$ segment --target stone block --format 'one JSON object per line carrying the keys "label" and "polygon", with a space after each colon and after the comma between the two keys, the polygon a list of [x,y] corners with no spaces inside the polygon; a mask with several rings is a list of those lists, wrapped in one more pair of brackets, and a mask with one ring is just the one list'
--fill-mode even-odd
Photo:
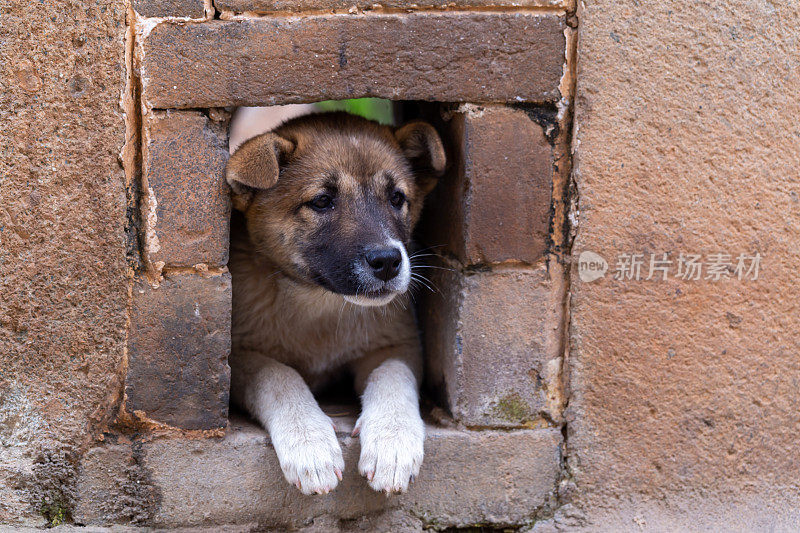
{"label": "stone block", "polygon": [[[328,495],[304,496],[284,479],[275,453],[264,430],[240,418],[232,419],[226,436],[221,439],[164,439],[134,444],[107,444],[88,453],[79,470],[76,521],[89,525],[111,524],[119,514],[102,501],[122,501],[130,486],[128,479],[139,479],[139,493],[160,495],[157,499],[132,499],[148,525],[160,527],[192,527],[256,522],[263,528],[293,528],[307,525],[320,516],[354,522],[362,519],[401,514],[420,527],[464,527],[476,524],[523,524],[533,522],[536,508],[551,499],[559,475],[561,435],[556,428],[510,432],[457,430],[429,425],[427,429],[426,456],[419,476],[406,493],[389,498],[372,490],[356,470],[360,448],[357,438],[349,437],[355,418],[334,417],[346,464],[343,482]],[[119,456],[135,452],[137,460],[134,468]]]}
{"label": "stone block", "polygon": [[545,267],[534,270],[515,270],[469,274],[452,271],[441,271],[432,277],[438,292],[424,295],[420,320],[424,331],[429,387],[449,409],[456,420],[472,427],[506,427],[537,426],[560,417],[560,354],[563,307],[563,282],[550,277]]}
{"label": "stone block", "polygon": [[534,263],[543,257],[549,238],[554,165],[553,147],[549,144],[544,128],[525,111],[508,107],[464,105],[452,114],[447,127],[451,165],[449,173],[443,177],[427,203],[427,208],[422,223],[426,241],[432,245],[443,246],[435,251],[449,253],[466,265],[511,261]]}
{"label": "stone block", "polygon": [[567,8],[569,3],[564,0],[450,0],[445,2],[440,0],[344,0],[215,0],[215,6],[218,10],[239,13],[250,13],[267,14],[275,12],[288,12],[344,10],[350,11],[354,7],[360,10],[440,8],[444,4],[458,8],[477,7],[481,8],[502,7],[538,7]]}
{"label": "stone block", "polygon": [[227,136],[224,125],[213,122],[202,113],[191,111],[172,111],[152,114],[145,120],[144,175],[146,188],[141,208],[145,227],[145,255],[151,263],[162,262],[170,266],[190,266],[200,263],[216,266],[226,265],[228,257],[230,216],[231,209],[229,189],[224,176],[224,170],[228,159]]}
{"label": "stone block", "polygon": [[559,82],[562,77],[566,42],[564,17],[553,14],[508,12],[457,12],[435,13],[418,12],[348,16],[337,15],[281,16],[191,24],[164,22],[155,26],[141,41],[143,99],[152,108],[222,107],[232,105],[270,105],[372,96],[397,100],[551,102],[560,99]]}
{"label": "stone block", "polygon": [[227,424],[230,372],[227,361],[230,349],[231,297],[231,279],[229,274],[206,276],[189,274],[167,277],[157,289],[142,281],[134,282],[128,350],[128,368],[125,387],[127,412],[133,414],[139,412],[148,419],[182,429],[204,430],[223,427]]}
{"label": "stone block", "polygon": [[204,0],[133,0],[133,6],[135,11],[140,15],[144,17],[184,17],[196,19],[201,19],[206,18]]}

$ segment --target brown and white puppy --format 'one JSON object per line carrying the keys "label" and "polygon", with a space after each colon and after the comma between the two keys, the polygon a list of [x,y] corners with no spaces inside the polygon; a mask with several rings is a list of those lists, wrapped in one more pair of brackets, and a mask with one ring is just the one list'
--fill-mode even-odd
{"label": "brown and white puppy", "polygon": [[423,461],[424,425],[419,412],[418,387],[422,372],[421,347],[414,315],[406,293],[415,278],[407,249],[424,200],[445,168],[445,154],[438,134],[430,124],[415,121],[396,130],[342,112],[300,117],[244,143],[230,158],[227,171],[235,208],[243,212],[246,228],[232,230],[230,268],[233,278],[232,397],[267,428],[286,479],[308,494],[329,492],[341,479],[344,462],[331,420],[321,410],[311,392],[345,371],[351,371],[363,405],[354,433],[360,435],[361,451],[358,469],[375,491],[404,492]]}

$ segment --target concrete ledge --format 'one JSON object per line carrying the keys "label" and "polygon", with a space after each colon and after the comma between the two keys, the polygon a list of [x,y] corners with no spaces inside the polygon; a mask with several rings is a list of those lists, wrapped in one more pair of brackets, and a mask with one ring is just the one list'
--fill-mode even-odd
{"label": "concrete ledge", "polygon": [[224,439],[167,439],[142,442],[111,443],[89,450],[80,467],[77,504],[75,522],[94,526],[130,523],[164,527],[259,523],[267,527],[303,527],[318,518],[349,521],[386,514],[393,523],[403,522],[436,527],[466,526],[472,524],[524,524],[532,521],[538,507],[547,502],[556,484],[559,473],[561,434],[554,428],[508,432],[490,431],[470,431],[428,426],[425,461],[420,475],[407,494],[388,498],[371,490],[357,472],[359,441],[349,436],[354,420],[353,416],[336,419],[346,464],[343,483],[327,496],[304,496],[284,480],[276,456],[263,429],[241,418],[232,419]]}

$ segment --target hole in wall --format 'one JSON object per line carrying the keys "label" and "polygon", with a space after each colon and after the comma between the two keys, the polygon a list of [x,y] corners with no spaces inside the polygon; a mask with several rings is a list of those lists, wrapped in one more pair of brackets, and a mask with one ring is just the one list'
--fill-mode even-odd
{"label": "hole in wall", "polygon": [[[439,181],[447,180],[453,161],[453,140],[448,137],[449,128],[446,123],[447,111],[453,107],[451,103],[407,101],[394,101],[372,98],[263,107],[240,107],[233,112],[229,134],[229,152],[233,152],[250,138],[270,131],[293,118],[314,113],[333,111],[342,111],[392,126],[400,126],[413,120],[423,120],[434,126],[441,138],[448,156],[448,170]],[[425,268],[435,268],[437,247],[442,246],[429,231],[431,224],[425,221],[437,207],[436,194],[429,194],[424,206],[422,219],[415,229],[408,254],[420,253],[421,257],[414,261],[416,272],[426,277],[415,285],[412,303],[419,318],[423,311],[422,307],[433,298],[441,298],[435,283],[429,279],[431,270]],[[358,416],[360,404],[354,388],[352,375],[342,373],[323,388],[313,388],[315,396],[321,407],[331,416]],[[435,391],[427,379],[421,390],[421,406],[424,418],[435,407],[444,408],[443,393]],[[243,231],[244,219],[242,214],[234,209],[231,232]],[[232,399],[230,408],[233,416],[246,416]],[[422,336],[426,335],[423,321],[418,320]],[[233,280],[234,288],[238,282],[234,272]]]}

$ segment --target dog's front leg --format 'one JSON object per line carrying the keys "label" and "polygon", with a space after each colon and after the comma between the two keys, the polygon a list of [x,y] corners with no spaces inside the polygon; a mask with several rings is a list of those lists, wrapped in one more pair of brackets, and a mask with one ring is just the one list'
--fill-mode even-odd
{"label": "dog's front leg", "polygon": [[361,393],[362,411],[352,434],[360,435],[361,451],[358,470],[368,479],[371,488],[388,493],[406,491],[411,480],[418,474],[423,458],[423,447],[425,432],[419,409],[418,386],[421,374],[421,356],[419,347],[412,344],[384,349],[361,359],[354,366],[357,390]]}
{"label": "dog's front leg", "polygon": [[321,410],[304,380],[296,370],[259,353],[247,352],[238,354],[232,362],[232,390],[235,400],[256,418],[268,431],[285,477],[290,483],[294,484],[305,494],[326,493],[335,488],[341,479],[344,466],[341,448],[337,439],[331,419]]}

